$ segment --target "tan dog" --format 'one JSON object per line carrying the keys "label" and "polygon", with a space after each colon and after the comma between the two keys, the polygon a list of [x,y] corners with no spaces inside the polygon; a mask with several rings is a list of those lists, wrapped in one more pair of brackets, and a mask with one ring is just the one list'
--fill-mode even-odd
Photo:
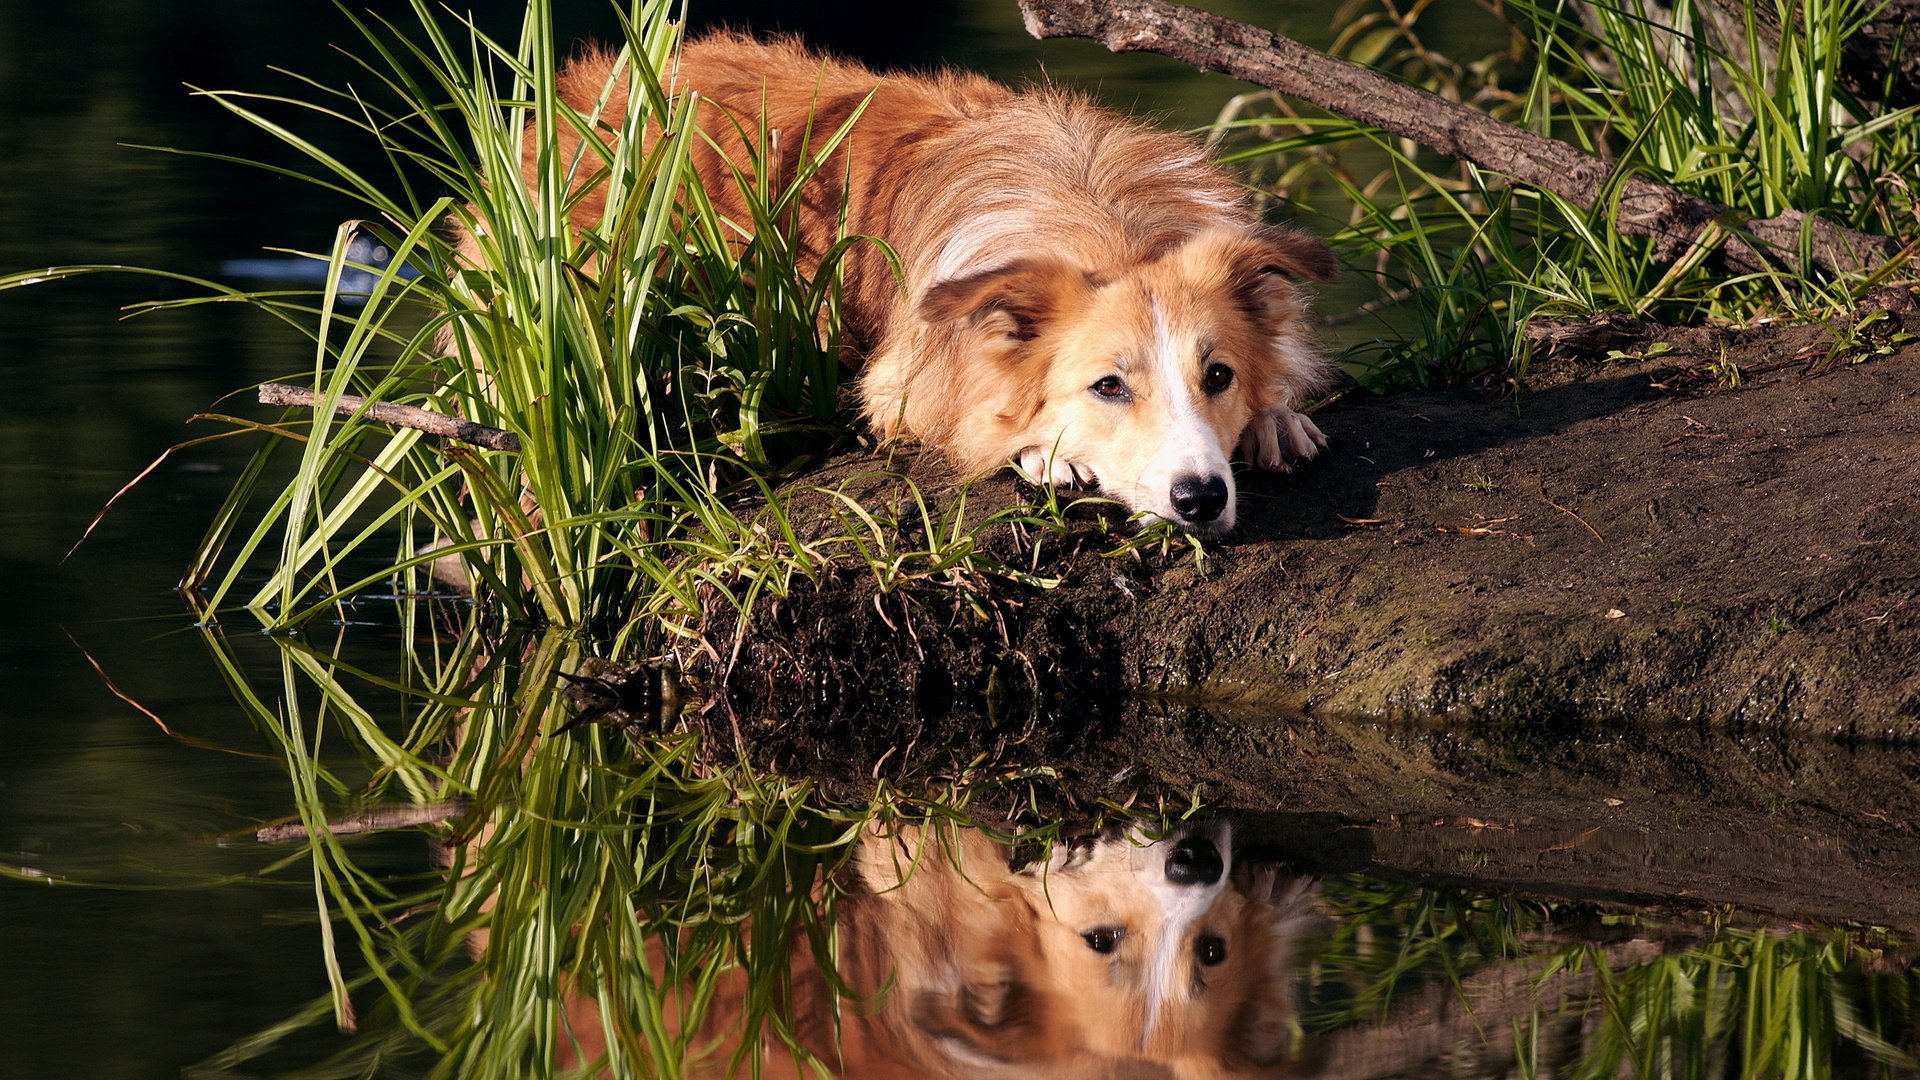
{"label": "tan dog", "polygon": [[[1189,139],[1149,129],[1060,89],[1015,91],[973,74],[878,75],[862,66],[813,54],[795,43],[717,34],[688,44],[662,82],[704,97],[694,164],[713,202],[736,222],[751,222],[731,170],[765,154],[782,188],[798,173],[798,146],[810,135],[816,144],[864,107],[850,134],[809,184],[797,228],[810,273],[841,231],[880,237],[897,249],[905,274],[903,290],[881,252],[859,247],[845,269],[845,315],[865,368],[860,384],[861,408],[878,435],[915,437],[973,475],[1014,460],[1038,480],[1094,485],[1132,509],[1194,529],[1229,530],[1238,516],[1232,455],[1273,470],[1315,454],[1325,438],[1296,408],[1325,378],[1326,366],[1308,344],[1296,278],[1331,279],[1338,263],[1318,239],[1261,225],[1240,188]],[[574,108],[614,126],[624,99],[611,53],[588,53],[561,71],[561,94]],[[588,190],[575,209],[576,224],[598,222],[605,199]],[[569,161],[578,150],[577,134],[563,149]],[[779,135],[757,146],[763,129]]]}
{"label": "tan dog", "polygon": [[[1156,841],[1120,833],[1083,848],[1058,848],[1044,865],[1010,871],[1007,850],[977,831],[906,828],[868,834],[856,843],[835,916],[837,984],[850,996],[834,998],[803,941],[793,947],[788,1015],[796,1037],[812,1056],[845,1080],[1029,1077],[1250,1078],[1290,1073],[1294,944],[1310,915],[1311,882],[1271,873],[1234,874],[1228,831],[1221,827],[1182,830]],[[701,1059],[687,1063],[690,1076],[723,1076],[741,1043],[744,1003],[755,990],[737,969],[722,977],[700,1028]],[[569,1000],[569,1027],[588,1060],[603,1054],[602,1024],[591,998]],[[764,1036],[757,1051],[759,1076],[796,1078],[818,1075]]]}

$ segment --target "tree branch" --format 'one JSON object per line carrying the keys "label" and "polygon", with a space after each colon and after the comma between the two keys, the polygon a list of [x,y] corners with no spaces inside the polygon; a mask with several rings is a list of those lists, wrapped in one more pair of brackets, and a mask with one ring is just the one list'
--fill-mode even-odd
{"label": "tree branch", "polygon": [[[414,407],[381,402],[369,402],[361,396],[342,394],[335,409],[344,416],[362,413],[372,419],[392,426],[412,429],[498,451],[517,453],[520,449],[519,439],[514,433],[452,416]],[[258,390],[261,404],[315,408],[320,400],[312,390],[281,383],[263,383]]]}
{"label": "tree branch", "polygon": [[[378,806],[360,812],[326,820],[327,831],[336,836],[342,836],[427,825],[443,824],[466,813],[469,801],[461,797],[427,804],[402,804]],[[310,838],[311,834],[301,822],[288,822],[259,827],[256,831],[257,842],[275,844]]]}
{"label": "tree branch", "polygon": [[[1035,38],[1082,37],[1096,40],[1115,52],[1150,51],[1269,88],[1495,172],[1591,209],[1608,184],[1616,164],[1554,139],[1521,129],[1358,65],[1326,55],[1270,31],[1160,0],[1019,0],[1028,30]],[[1615,224],[1622,232],[1653,238],[1660,257],[1671,262],[1689,250],[1711,223],[1718,223],[1732,232],[1721,252],[1729,267],[1746,273],[1772,266],[1766,254],[1795,265],[1805,232],[1812,262],[1836,272],[1867,270],[1897,255],[1896,243],[1790,210],[1774,218],[1743,220],[1726,208],[1639,176],[1625,177]]]}

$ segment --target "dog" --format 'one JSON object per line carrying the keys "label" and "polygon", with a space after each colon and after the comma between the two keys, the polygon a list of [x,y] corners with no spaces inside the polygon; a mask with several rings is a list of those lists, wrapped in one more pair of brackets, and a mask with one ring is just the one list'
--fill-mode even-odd
{"label": "dog", "polygon": [[[804,189],[794,237],[810,274],[843,233],[879,237],[898,253],[901,281],[883,251],[859,245],[844,263],[843,297],[862,414],[879,437],[910,436],[974,476],[1013,462],[1036,481],[1094,488],[1143,516],[1203,532],[1226,532],[1239,520],[1233,457],[1273,470],[1314,456],[1327,440],[1300,408],[1331,370],[1309,342],[1300,280],[1330,280],[1340,267],[1326,244],[1307,234],[1263,225],[1242,189],[1190,139],[1150,129],[1062,88],[1038,87],[1020,93],[971,73],[879,74],[861,65],[812,53],[796,42],[722,33],[687,43],[660,78],[670,92],[695,91],[702,97],[692,163],[714,205],[736,222],[751,222],[735,173],[766,161],[781,191],[800,173],[802,143],[818,143],[858,116]],[[561,69],[561,99],[606,130],[619,130],[627,97],[614,53],[590,50]],[[605,210],[605,193],[577,179],[572,221],[589,228]],[[578,132],[562,124],[562,161],[593,161]]]}
{"label": "dog", "polygon": [[[1313,879],[1234,867],[1229,829],[1222,824],[1184,828],[1157,839],[1119,830],[1089,844],[1057,847],[1035,866],[1011,868],[1008,848],[976,830],[903,826],[869,828],[856,842],[835,886],[833,978],[804,940],[792,943],[786,987],[755,987],[739,968],[719,976],[696,1031],[685,1075],[716,1078],[751,1065],[761,1077],[837,1076],[850,1080],[913,1080],[1047,1076],[1243,1080],[1296,1074],[1292,966],[1296,943],[1312,923]],[[567,1000],[561,1067],[571,1070],[606,1057],[605,1026],[593,997],[578,993]],[[803,1057],[745,1020],[749,998],[770,993]]]}
{"label": "dog", "polygon": [[1108,1061],[1149,1063],[1176,1077],[1249,1077],[1288,1073],[1294,1047],[1292,960],[1296,943],[1312,924],[1313,878],[1281,874],[1274,866],[1234,867],[1230,828],[1221,821],[1210,826],[1188,826],[1148,843],[1137,831],[1111,835],[1090,846],[1056,848],[1047,863],[1014,876],[1032,905],[1043,965],[1075,1012],[1074,1028],[1084,1052]]}

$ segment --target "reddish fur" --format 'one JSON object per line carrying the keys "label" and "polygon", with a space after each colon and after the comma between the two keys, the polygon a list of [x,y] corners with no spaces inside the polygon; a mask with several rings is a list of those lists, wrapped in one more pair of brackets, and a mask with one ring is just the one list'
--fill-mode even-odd
{"label": "reddish fur", "polygon": [[[835,1004],[804,940],[793,945],[791,1019],[800,1042],[835,1075],[857,1080],[927,1080],[935,1076],[1193,1079],[1289,1076],[1292,959],[1303,903],[1274,891],[1272,874],[1224,887],[1184,941],[1204,930],[1226,940],[1229,959],[1206,972],[1206,991],[1164,1007],[1149,1030],[1141,974],[1127,956],[1162,932],[1145,876],[1159,873],[1165,850],[1121,838],[1104,839],[1086,859],[1050,870],[1009,871],[1006,850],[977,831],[904,828],[889,836],[871,832],[857,843],[836,916],[840,982],[853,995]],[[722,977],[696,1040],[701,1056],[686,1063],[690,1077],[723,1077],[739,1043],[748,984],[738,969]],[[559,1064],[569,1070],[606,1054],[602,1021],[594,998],[576,993],[566,1001],[568,1035]],[[816,1076],[763,1035],[757,1053],[759,1076],[781,1080]],[[1131,941],[1112,958],[1088,950],[1079,933],[1094,925],[1124,927]]]}
{"label": "reddish fur", "polygon": [[[906,279],[903,290],[881,252],[866,244],[853,250],[845,269],[845,312],[862,375],[862,409],[878,434],[918,437],[971,475],[997,467],[1027,449],[1055,446],[1064,434],[1111,492],[1137,508],[1164,511],[1165,468],[1145,461],[1147,446],[1167,438],[1146,413],[1120,424],[1084,391],[1116,358],[1154,346],[1142,303],[1181,307],[1187,324],[1175,345],[1192,352],[1206,342],[1232,350],[1239,386],[1207,404],[1205,420],[1229,455],[1249,428],[1296,406],[1323,378],[1324,366],[1304,341],[1295,277],[1328,278],[1338,267],[1319,240],[1261,226],[1238,185],[1191,140],[1138,125],[1071,92],[1049,87],[1018,93],[980,76],[955,72],[886,75],[808,51],[796,42],[722,34],[689,43],[662,77],[669,91],[695,90],[703,97],[694,163],[713,202],[735,221],[750,221],[728,166],[765,152],[784,187],[797,168],[797,147],[810,130],[816,143],[866,103],[852,133],[811,181],[797,225],[799,246],[810,272],[838,235],[843,198],[847,232],[884,238],[898,252]],[[615,58],[591,51],[562,69],[560,93],[574,107],[616,126],[625,91],[607,93]],[[591,191],[577,204],[576,221],[597,222],[604,199]],[[753,146],[763,128],[778,134],[770,147]],[[1187,364],[1196,389],[1202,366],[1196,353]]]}

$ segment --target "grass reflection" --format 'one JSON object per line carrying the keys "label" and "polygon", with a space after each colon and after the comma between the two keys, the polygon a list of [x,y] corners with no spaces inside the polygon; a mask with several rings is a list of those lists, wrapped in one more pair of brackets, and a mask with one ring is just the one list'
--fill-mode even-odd
{"label": "grass reflection", "polygon": [[[642,680],[630,694],[577,636],[483,637],[468,606],[400,603],[397,627],[411,659],[391,678],[354,661],[354,642],[278,637],[278,671],[246,671],[215,627],[203,632],[234,693],[287,764],[299,853],[284,866],[310,876],[332,986],[311,1008],[206,1064],[212,1074],[252,1071],[285,1055],[293,1036],[329,1026],[354,1034],[331,1060],[299,1069],[310,1076],[1032,1075],[1243,1076],[1561,1075],[1694,1077],[1904,1075],[1915,1067],[1913,945],[1890,931],[1737,926],[1720,916],[1641,915],[1587,905],[1341,876],[1318,882],[1235,849],[1231,814],[1153,816],[1082,798],[1071,822],[1035,808],[1061,805],[1050,767],[979,756],[919,782],[816,780],[755,764],[723,703]],[[389,826],[432,835],[436,856],[369,836],[368,810],[403,811]]]}
{"label": "grass reflection", "polygon": [[1426,1074],[1603,1077],[1772,1077],[1903,1076],[1914,1072],[1916,989],[1912,942],[1893,932],[1874,928],[1746,927],[1726,925],[1715,915],[1666,917],[1605,911],[1595,907],[1349,878],[1322,884],[1330,931],[1314,962],[1308,1025],[1316,1030],[1324,1076],[1376,1077]]}
{"label": "grass reflection", "polygon": [[[281,638],[279,679],[255,683],[214,628],[205,631],[213,655],[243,705],[286,760],[332,981],[327,1007],[296,1019],[365,1033],[321,1075],[380,1073],[401,1060],[432,1076],[547,1075],[576,1066],[623,1075],[669,1076],[753,1068],[760,1057],[807,1069],[843,1030],[834,1008],[806,1027],[810,996],[848,997],[840,973],[846,941],[836,918],[848,886],[844,867],[862,838],[901,833],[952,838],[977,815],[1004,822],[989,838],[952,842],[949,866],[1005,868],[1013,832],[1003,811],[1039,773],[980,762],[929,794],[907,794],[880,780],[857,802],[825,797],[814,782],[760,771],[707,729],[714,715],[622,716],[637,723],[575,724],[561,676],[591,666],[580,639],[562,634],[489,643],[471,629],[446,638],[414,625],[426,609],[403,606],[404,639],[434,646],[401,680],[375,679],[300,638]],[[372,806],[424,804],[462,808],[434,830],[445,869],[397,876],[359,862],[359,840],[340,836],[332,824]],[[292,1027],[250,1039],[210,1066],[229,1070],[267,1052]],[[1039,826],[1020,836],[1045,851],[1059,840],[1058,827]],[[894,985],[875,968],[861,998]]]}

